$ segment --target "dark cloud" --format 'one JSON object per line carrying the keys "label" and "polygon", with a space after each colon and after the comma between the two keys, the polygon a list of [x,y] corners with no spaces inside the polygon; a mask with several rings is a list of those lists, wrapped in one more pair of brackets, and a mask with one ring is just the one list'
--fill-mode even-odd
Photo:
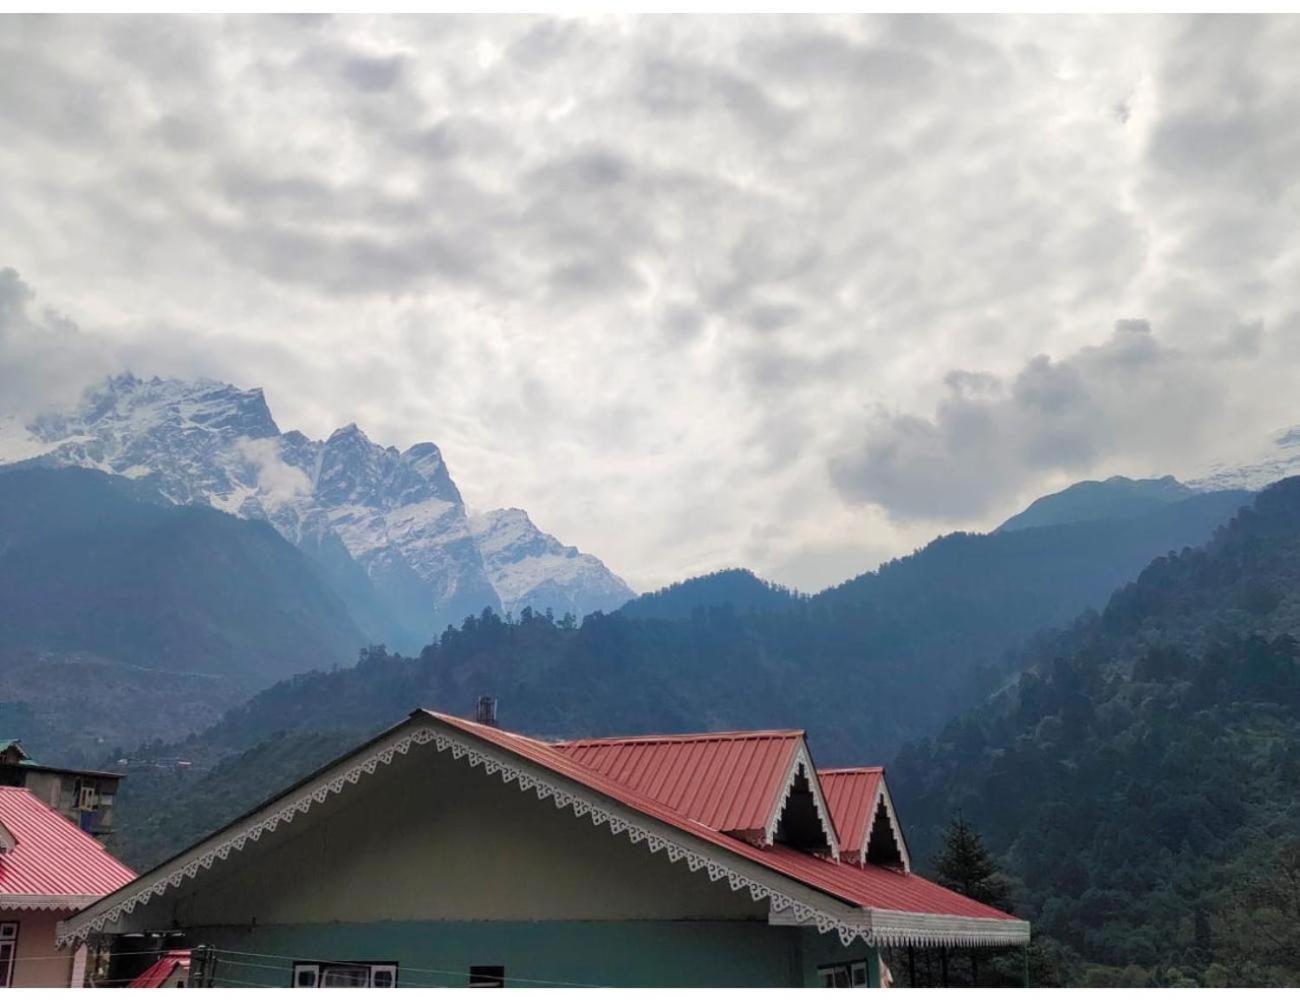
{"label": "dark cloud", "polygon": [[361,90],[372,93],[379,93],[389,90],[401,77],[405,63],[405,56],[370,57],[364,56],[351,56],[344,61],[342,71],[344,78]]}
{"label": "dark cloud", "polygon": [[1110,338],[1057,360],[1043,354],[1031,358],[1007,381],[987,372],[951,371],[943,378],[944,391],[932,418],[906,413],[876,413],[862,436],[831,461],[832,480],[846,500],[879,505],[898,521],[979,521],[1010,505],[1026,486],[1055,474],[1081,477],[1103,462],[1134,464],[1149,474],[1166,467],[1167,456],[1210,437],[1227,392],[1214,372],[1222,357],[1184,352],[1157,341],[1145,319],[1119,320]]}
{"label": "dark cloud", "polygon": [[72,401],[85,383],[112,371],[117,361],[109,347],[86,335],[68,318],[50,309],[38,307],[33,291],[13,268],[0,268],[0,417],[30,418],[46,406]]}

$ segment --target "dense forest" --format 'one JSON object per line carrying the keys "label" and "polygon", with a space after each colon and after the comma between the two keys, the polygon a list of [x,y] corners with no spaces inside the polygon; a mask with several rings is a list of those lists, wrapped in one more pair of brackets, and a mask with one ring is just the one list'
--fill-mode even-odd
{"label": "dense forest", "polygon": [[979,830],[1016,884],[1017,905],[1039,933],[1058,942],[1072,981],[1098,984],[1293,984],[1300,979],[1300,795],[1300,478],[1270,487],[1205,547],[1158,559],[1099,613],[1086,614],[1065,630],[1033,641],[1017,659],[1024,675],[996,701],[949,724],[938,737],[905,746],[890,773],[915,853],[933,857],[944,825],[957,813]]}
{"label": "dense forest", "polygon": [[[814,598],[771,591],[779,610],[752,609],[763,582],[721,573],[696,590],[699,603],[685,616],[594,615],[582,622],[527,610],[514,620],[486,612],[446,631],[416,658],[369,647],[353,669],[299,675],[264,692],[197,737],[142,749],[143,755],[192,759],[193,771],[133,774],[121,793],[119,850],[137,867],[152,864],[421,704],[466,713],[480,692],[498,695],[505,725],[541,736],[804,724],[820,765],[884,759],[912,732],[891,767],[891,782],[918,866],[934,874],[944,831],[956,815],[982,835],[1017,912],[1034,921],[1037,937],[1029,959],[1034,982],[1157,984],[1296,981],[1294,898],[1286,880],[1300,862],[1300,672],[1300,479],[1272,487],[1202,546],[1160,555],[1098,610],[1034,635],[1030,626],[1067,599],[1049,587],[1045,552],[1084,567],[1098,549],[1115,556],[1117,524],[1099,522],[942,538],[913,556]],[[1019,982],[1021,958],[991,956],[980,983]],[[1009,654],[976,658],[1008,620],[1023,639]],[[959,694],[978,706],[944,725],[933,718]],[[1120,525],[1151,524],[1151,513]],[[947,970],[960,983],[965,964]]]}
{"label": "dense forest", "polygon": [[[1239,506],[1240,494],[1210,494],[1132,519],[1057,526],[990,535],[960,533],[939,538],[920,551],[809,599],[768,587],[747,574],[722,574],[645,599],[668,610],[647,618],[639,600],[627,614],[591,615],[582,624],[526,609],[517,620],[486,613],[448,630],[416,658],[395,657],[376,647],[365,651],[354,671],[302,675],[273,687],[230,715],[213,733],[222,748],[245,747],[286,725],[381,727],[420,704],[463,712],[485,691],[498,695],[508,725],[548,735],[746,726],[805,725],[826,764],[886,759],[907,739],[937,730],[951,715],[977,702],[1004,679],[1003,650],[1046,626],[1064,623],[1081,609],[1100,602],[1162,551],[1204,541]],[[696,592],[692,611],[680,614],[674,590]],[[760,611],[751,606],[761,592],[778,606]]]}

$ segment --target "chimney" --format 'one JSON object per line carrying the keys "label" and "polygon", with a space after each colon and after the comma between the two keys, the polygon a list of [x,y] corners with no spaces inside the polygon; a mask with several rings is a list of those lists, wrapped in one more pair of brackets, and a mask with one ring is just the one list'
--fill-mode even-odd
{"label": "chimney", "polygon": [[483,695],[478,698],[476,705],[475,722],[497,728],[497,698],[489,695]]}

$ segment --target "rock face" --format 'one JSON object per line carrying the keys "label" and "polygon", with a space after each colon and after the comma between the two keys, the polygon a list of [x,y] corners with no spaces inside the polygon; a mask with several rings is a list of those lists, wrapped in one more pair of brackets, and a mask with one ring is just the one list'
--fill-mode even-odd
{"label": "rock face", "polygon": [[505,611],[516,614],[529,606],[540,613],[550,608],[557,617],[572,612],[577,618],[591,611],[612,611],[637,595],[595,557],[564,545],[535,526],[524,510],[509,508],[471,515],[470,525],[490,581]]}
{"label": "rock face", "polygon": [[321,441],[278,429],[260,389],[245,390],[210,380],[140,379],[125,373],[90,388],[75,412],[40,417],[19,434],[10,426],[0,438],[0,461],[26,460],[55,466],[81,466],[148,481],[175,504],[206,504],[245,518],[266,520],[310,556],[368,634],[399,648],[417,647],[443,628],[485,608],[512,610],[532,601],[579,614],[611,607],[634,595],[594,557],[577,553],[536,529],[522,512],[494,512],[479,519],[480,530],[472,529],[463,500],[435,444],[424,441],[403,451],[373,443],[352,423]]}

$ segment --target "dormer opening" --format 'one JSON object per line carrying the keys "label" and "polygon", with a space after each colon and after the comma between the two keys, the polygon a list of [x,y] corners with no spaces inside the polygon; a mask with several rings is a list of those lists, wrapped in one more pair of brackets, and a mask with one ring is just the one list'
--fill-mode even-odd
{"label": "dormer opening", "polygon": [[871,833],[866,849],[866,859],[869,863],[886,867],[902,869],[906,868],[901,849],[894,831],[894,826],[883,796],[878,799],[876,811],[871,826]]}
{"label": "dormer opening", "polygon": [[805,769],[800,766],[791,785],[772,838],[774,842],[809,852],[828,853],[831,849],[817,804]]}

